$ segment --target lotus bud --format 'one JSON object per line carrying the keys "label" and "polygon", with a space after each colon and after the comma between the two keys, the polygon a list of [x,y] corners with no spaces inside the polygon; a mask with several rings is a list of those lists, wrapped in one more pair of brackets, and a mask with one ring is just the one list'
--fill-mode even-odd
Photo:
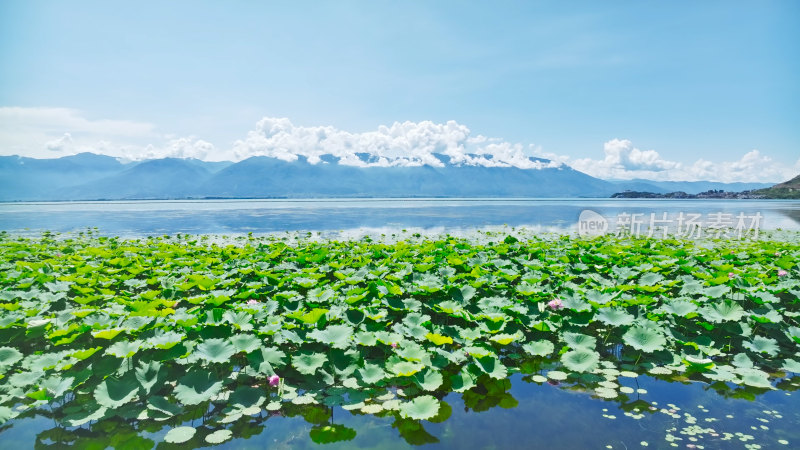
{"label": "lotus bud", "polygon": [[280,382],[280,377],[277,375],[273,375],[269,377],[269,385],[272,386],[277,386]]}

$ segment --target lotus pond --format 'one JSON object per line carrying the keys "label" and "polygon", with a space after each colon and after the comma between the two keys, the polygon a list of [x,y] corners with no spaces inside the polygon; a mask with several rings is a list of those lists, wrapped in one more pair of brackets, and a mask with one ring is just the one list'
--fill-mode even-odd
{"label": "lotus pond", "polygon": [[797,446],[800,405],[792,394],[800,385],[793,373],[800,372],[800,235],[793,233],[753,240],[677,240],[604,236],[592,239],[530,235],[519,229],[472,238],[316,240],[301,236],[229,238],[181,235],[124,240],[87,233],[29,238],[0,232],[0,442],[25,448],[194,448],[211,446],[246,447],[398,447],[427,444],[451,447],[748,448]]}

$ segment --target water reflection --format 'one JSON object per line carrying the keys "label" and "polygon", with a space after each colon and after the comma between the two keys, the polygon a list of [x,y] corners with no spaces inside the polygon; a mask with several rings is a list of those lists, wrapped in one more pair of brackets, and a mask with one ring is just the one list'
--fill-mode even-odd
{"label": "water reflection", "polygon": [[[590,373],[569,373],[555,358],[523,357],[511,351],[502,361],[515,374],[498,380],[483,374],[472,388],[453,393],[456,368],[443,368],[445,382],[439,389],[427,393],[407,377],[394,378],[378,386],[338,386],[322,388],[312,382],[285,387],[282,394],[250,366],[234,362],[205,367],[164,363],[154,377],[161,381],[148,392],[139,384],[113,386],[108,396],[121,404],[114,409],[98,405],[97,394],[104,378],[84,375],[86,383],[49,401],[37,401],[0,429],[0,440],[6,445],[41,448],[197,448],[213,446],[218,437],[222,448],[310,448],[325,444],[326,448],[395,448],[425,445],[437,448],[595,448],[609,445],[613,448],[634,448],[645,442],[659,449],[675,442],[712,448],[727,448],[748,443],[770,446],[800,442],[800,405],[794,393],[800,385],[789,373],[774,379],[770,388],[691,381],[698,377],[685,373],[649,375],[628,370],[637,369],[622,361],[604,360],[600,368]],[[206,371],[213,383],[221,382],[225,387],[207,400],[180,402],[172,387],[197,371]],[[106,356],[88,358],[85,366],[109,373],[114,380],[148,379],[139,365]],[[418,421],[400,412],[399,404],[430,394],[440,401],[436,416]],[[181,425],[196,430],[184,443],[165,442],[168,431]],[[164,350],[148,354],[154,361],[167,355]],[[126,403],[123,399],[132,388],[136,396]],[[304,383],[298,379],[286,383]]]}

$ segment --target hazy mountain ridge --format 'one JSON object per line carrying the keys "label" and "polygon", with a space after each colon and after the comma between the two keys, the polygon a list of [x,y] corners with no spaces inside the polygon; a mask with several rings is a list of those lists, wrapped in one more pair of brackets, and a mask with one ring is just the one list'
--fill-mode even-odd
{"label": "hazy mountain ridge", "polygon": [[[434,154],[444,167],[426,165],[416,166],[364,167],[340,164],[337,156],[323,154],[315,165],[302,156],[291,162],[276,158],[261,156],[249,158],[239,162],[207,162],[194,159],[169,158],[123,163],[112,157],[86,153],[56,159],[37,159],[14,156],[0,157],[0,201],[95,200],[209,198],[262,198],[365,197],[608,197],[621,190],[664,192],[657,181],[635,180],[628,182],[611,182],[595,178],[564,165],[557,166],[546,159],[529,158],[543,168],[531,169],[478,165],[450,164],[450,157],[443,154]],[[373,155],[357,155],[367,163]]]}

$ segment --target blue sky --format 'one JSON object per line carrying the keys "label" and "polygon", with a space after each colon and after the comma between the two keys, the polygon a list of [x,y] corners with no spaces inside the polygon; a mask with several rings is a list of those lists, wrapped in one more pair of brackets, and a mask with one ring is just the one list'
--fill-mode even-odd
{"label": "blue sky", "polygon": [[[256,154],[307,152],[309,135],[335,136],[367,145],[392,133],[392,147],[415,152],[414,142],[436,146],[464,145],[470,151],[520,152],[552,158],[597,176],[609,178],[712,179],[727,181],[779,181],[800,171],[800,1],[555,2],[371,1],[354,2],[148,1],[135,2],[6,0],[0,5],[0,153],[52,158],[85,150],[127,157],[192,156],[208,159],[239,159]],[[458,124],[459,136],[448,135],[448,120]],[[398,145],[396,133],[406,134]]]}

